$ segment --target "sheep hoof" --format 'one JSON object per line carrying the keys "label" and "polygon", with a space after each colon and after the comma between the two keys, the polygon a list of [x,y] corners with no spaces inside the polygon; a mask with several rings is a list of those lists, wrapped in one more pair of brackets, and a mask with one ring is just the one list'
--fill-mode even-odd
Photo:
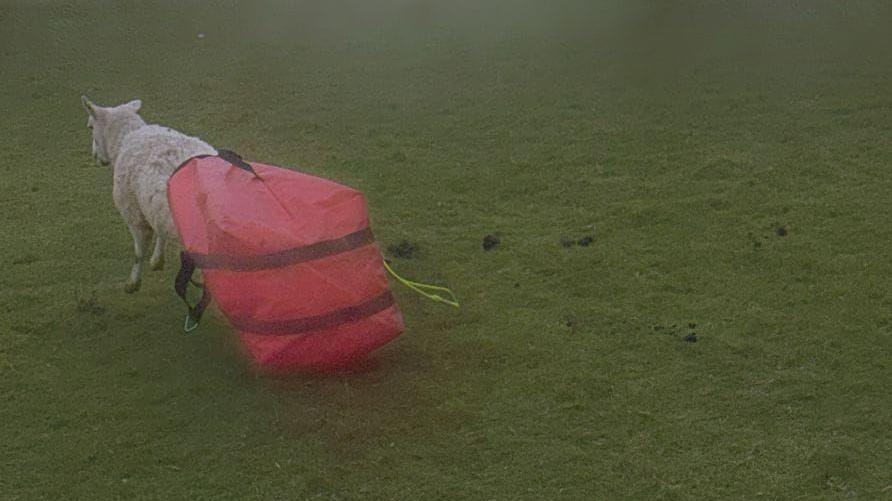
{"label": "sheep hoof", "polygon": [[160,271],[164,269],[164,260],[165,259],[161,258],[156,260],[152,260],[150,263],[151,270],[156,271]]}
{"label": "sheep hoof", "polygon": [[124,289],[126,293],[130,294],[134,293],[139,290],[141,284],[140,281],[132,282],[128,281],[125,285]]}

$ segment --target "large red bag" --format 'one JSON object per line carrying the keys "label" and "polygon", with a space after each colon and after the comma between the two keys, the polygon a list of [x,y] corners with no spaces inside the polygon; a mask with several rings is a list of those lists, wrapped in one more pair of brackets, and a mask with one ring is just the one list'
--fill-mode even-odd
{"label": "large red bag", "polygon": [[201,268],[205,293],[200,303],[189,310],[196,324],[211,295],[230,324],[237,329],[248,352],[262,368],[278,371],[325,370],[347,366],[398,336],[403,330],[402,316],[389,290],[383,260],[371,234],[365,201],[362,193],[328,180],[264,164],[245,162],[236,154],[221,149],[217,156],[202,155],[188,159],[174,172],[168,182],[169,206],[184,250],[182,254],[183,267],[177,277],[176,290],[183,298],[194,267]]}

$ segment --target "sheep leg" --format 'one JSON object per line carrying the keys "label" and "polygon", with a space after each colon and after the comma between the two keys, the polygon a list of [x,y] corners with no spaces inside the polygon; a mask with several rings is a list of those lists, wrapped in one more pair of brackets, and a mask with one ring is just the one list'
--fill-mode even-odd
{"label": "sheep leg", "polygon": [[146,248],[152,232],[150,227],[144,224],[137,223],[128,225],[133,238],[135,255],[133,264],[129,278],[125,286],[125,292],[130,293],[136,292],[140,288],[141,282],[141,263],[144,257]]}
{"label": "sheep leg", "polygon": [[150,259],[150,265],[152,270],[156,271],[163,270],[164,266],[164,254],[166,239],[166,234],[162,231],[155,231],[155,237],[153,254]]}

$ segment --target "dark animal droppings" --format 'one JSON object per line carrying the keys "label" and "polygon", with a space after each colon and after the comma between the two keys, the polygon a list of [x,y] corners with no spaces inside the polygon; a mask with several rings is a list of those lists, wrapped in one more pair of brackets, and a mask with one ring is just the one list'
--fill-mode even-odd
{"label": "dark animal droppings", "polygon": [[588,236],[584,237],[578,241],[578,245],[583,246],[589,246],[594,240],[592,236]]}
{"label": "dark animal droppings", "polygon": [[779,226],[776,230],[776,234],[781,237],[785,237],[788,233],[787,229],[783,226]]}
{"label": "dark animal droppings", "polygon": [[416,245],[404,240],[397,245],[390,245],[387,250],[390,254],[399,259],[412,259],[418,251],[418,247]]}
{"label": "dark animal droppings", "polygon": [[488,251],[494,248],[500,244],[500,239],[493,235],[486,235],[483,240],[483,244],[482,244],[484,251]]}
{"label": "dark animal droppings", "polygon": [[12,263],[14,265],[21,265],[30,264],[38,261],[38,258],[32,255],[25,255],[20,257],[13,260]]}
{"label": "dark animal droppings", "polygon": [[698,339],[696,333],[692,332],[684,337],[683,340],[690,343],[697,342]]}

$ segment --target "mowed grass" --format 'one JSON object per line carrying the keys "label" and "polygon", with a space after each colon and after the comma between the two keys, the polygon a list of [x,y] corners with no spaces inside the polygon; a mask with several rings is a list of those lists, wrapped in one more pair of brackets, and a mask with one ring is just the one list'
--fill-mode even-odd
{"label": "mowed grass", "polygon": [[[892,495],[892,296],[890,292],[892,105],[888,26],[892,12],[887,2],[542,2],[506,1],[250,2],[6,2],[0,3],[0,137],[5,138],[0,171],[0,499],[889,499]],[[219,313],[190,335],[181,333],[183,308],[172,290],[174,254],[164,272],[148,274],[136,296],[122,292],[131,261],[129,234],[111,202],[111,172],[92,163],[80,93],[106,105],[141,97],[144,117],[267,163],[289,166],[364,190],[381,247],[408,241],[420,248],[417,257],[393,261],[404,276],[451,285],[464,303],[459,311],[429,302],[394,284],[408,330],[355,374],[269,378],[255,374]],[[488,233],[500,237],[501,245],[485,253],[481,242]],[[590,235],[591,245],[568,245]]]}

